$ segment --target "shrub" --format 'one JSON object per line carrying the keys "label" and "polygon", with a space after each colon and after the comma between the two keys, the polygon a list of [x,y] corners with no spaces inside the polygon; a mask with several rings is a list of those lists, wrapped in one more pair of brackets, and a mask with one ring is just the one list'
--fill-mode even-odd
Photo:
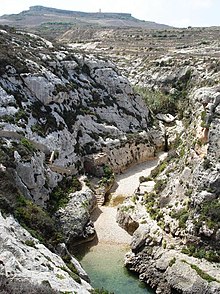
{"label": "shrub", "polygon": [[69,199],[69,194],[78,191],[80,191],[82,187],[80,181],[74,176],[72,177],[64,177],[53,190],[50,195],[50,199],[49,199],[47,207],[49,212],[53,214],[55,212],[61,207],[63,207],[68,203]]}
{"label": "shrub", "polygon": [[139,182],[142,183],[146,181],[146,177],[142,176],[140,177],[139,178]]}
{"label": "shrub", "polygon": [[28,200],[22,196],[17,197],[17,202],[14,208],[14,214],[15,216],[22,226],[26,228],[34,237],[38,239],[46,245],[51,244],[56,244],[62,241],[62,237],[54,221],[47,212],[40,207],[33,203],[32,201]]}
{"label": "shrub", "polygon": [[197,265],[189,263],[186,261],[182,261],[184,262],[191,266],[191,268],[195,270],[200,277],[208,282],[212,282],[214,281],[219,282],[219,281],[205,272],[198,267]]}
{"label": "shrub", "polygon": [[26,240],[25,243],[25,245],[32,247],[35,247],[35,242],[32,240]]}
{"label": "shrub", "polygon": [[175,265],[176,259],[175,257],[174,257],[170,260],[169,264],[170,268],[174,263]]}
{"label": "shrub", "polygon": [[165,180],[159,179],[161,180],[156,181],[155,186],[154,184],[154,189],[156,193],[159,193],[165,189],[167,181]]}
{"label": "shrub", "polygon": [[205,221],[207,223],[205,224],[210,224],[213,226],[219,226],[220,220],[220,203],[219,199],[216,199],[211,201],[206,201],[204,204],[203,202],[200,212],[199,222]]}
{"label": "shrub", "polygon": [[160,165],[156,166],[151,172],[150,176],[153,178],[156,178],[159,174],[163,172],[167,166],[167,162],[165,161],[163,161]]}
{"label": "shrub", "polygon": [[28,139],[24,137],[24,138],[21,139],[20,142],[23,146],[27,148],[30,152],[34,152],[35,151],[35,147],[33,145]]}
{"label": "shrub", "polygon": [[146,104],[152,111],[152,112],[156,114],[161,112],[164,113],[170,113],[170,110],[174,116],[177,110],[176,103],[176,102],[174,98],[170,95],[163,94],[162,92],[158,91],[154,91],[147,88],[136,86],[134,89],[136,93],[137,93],[142,97]]}
{"label": "shrub", "polygon": [[203,164],[203,168],[206,170],[212,167],[211,161],[209,159],[205,158],[204,159]]}
{"label": "shrub", "polygon": [[220,262],[220,252],[215,250],[207,250],[207,248],[203,247],[199,247],[193,244],[189,244],[181,250],[181,252],[190,256],[192,256],[201,259],[201,258],[205,258],[207,260],[211,262]]}
{"label": "shrub", "polygon": [[185,228],[187,219],[189,218],[189,210],[188,212],[187,208],[182,208],[182,209],[176,212],[173,212],[171,215],[172,218],[175,218],[179,220],[179,227],[181,228]]}
{"label": "shrub", "polygon": [[50,287],[49,282],[45,281],[48,283],[42,284],[32,284],[26,279],[23,281],[19,279],[14,278],[13,280],[9,279],[3,275],[0,275],[0,293],[3,294],[9,294],[7,293],[14,294],[58,294],[58,292],[54,290]]}
{"label": "shrub", "polygon": [[104,165],[103,168],[104,175],[101,180],[100,183],[102,185],[111,185],[109,184],[113,183],[114,179],[114,174],[110,166],[108,165]]}

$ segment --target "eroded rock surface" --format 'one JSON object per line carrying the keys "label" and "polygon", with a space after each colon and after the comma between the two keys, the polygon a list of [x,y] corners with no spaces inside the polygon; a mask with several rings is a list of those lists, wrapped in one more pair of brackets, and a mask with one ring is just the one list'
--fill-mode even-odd
{"label": "eroded rock surface", "polygon": [[[8,279],[21,280],[28,279],[31,284],[41,284],[48,283],[52,289],[64,292],[68,291],[80,293],[89,293],[91,286],[84,280],[75,274],[76,282],[74,279],[74,275],[59,256],[47,249],[44,245],[40,244],[38,240],[34,238],[11,217],[4,218],[0,212],[0,226],[1,230],[0,243],[0,258],[1,262],[0,269],[1,275],[5,275]],[[78,265],[77,271],[84,272],[77,261],[74,262]]]}

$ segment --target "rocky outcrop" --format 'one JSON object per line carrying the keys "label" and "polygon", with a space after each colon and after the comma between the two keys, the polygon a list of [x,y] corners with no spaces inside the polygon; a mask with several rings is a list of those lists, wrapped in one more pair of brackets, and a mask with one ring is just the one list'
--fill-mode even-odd
{"label": "rocky outcrop", "polygon": [[1,230],[0,243],[0,274],[6,276],[8,280],[20,281],[27,280],[34,285],[48,284],[52,289],[64,292],[90,293],[91,286],[86,281],[79,277],[76,273],[83,271],[77,261],[74,261],[78,267],[75,273],[71,271],[60,257],[46,248],[44,245],[40,244],[38,240],[34,238],[11,217],[4,218],[0,212],[0,226]]}
{"label": "rocky outcrop", "polygon": [[[146,247],[144,250],[137,254],[131,253],[126,254],[125,261],[125,265],[131,270],[140,274],[140,279],[148,284],[153,288],[156,289],[156,293],[164,293],[166,294],[175,292],[188,294],[193,293],[205,293],[210,294],[219,293],[220,289],[219,282],[212,276],[219,277],[218,270],[210,264],[205,265],[194,258],[179,253],[174,250],[165,250],[161,248],[154,249]],[[207,274],[207,266],[209,269],[209,274]]]}
{"label": "rocky outcrop", "polygon": [[129,213],[127,213],[124,211],[119,210],[117,216],[117,223],[130,234],[132,235],[137,229],[139,227],[139,223],[132,218]]}
{"label": "rocky outcrop", "polygon": [[[135,162],[141,162],[153,156],[157,146],[149,131],[151,118],[142,98],[136,94],[126,78],[120,74],[115,65],[108,60],[90,55],[76,53],[71,49],[56,45],[42,38],[28,33],[18,32],[6,27],[0,34],[1,53],[0,58],[0,139],[1,177],[0,182],[2,189],[0,197],[0,209],[7,213],[15,214],[37,237],[44,218],[49,224],[44,233],[43,239],[47,246],[58,252],[63,241],[70,247],[94,237],[95,233],[90,217],[90,213],[97,203],[94,193],[88,188],[72,193],[80,188],[74,186],[75,175],[86,172],[90,173],[86,166],[86,158],[101,153],[105,153],[105,161],[101,162],[101,171],[105,166],[114,171],[119,172]],[[28,234],[27,242],[20,237],[20,226],[10,219],[13,223],[14,229],[12,242],[8,246],[6,235],[2,243],[1,252],[7,261],[7,272],[10,272],[12,278],[18,275],[21,279],[28,278],[40,283],[47,280],[51,287],[59,291],[74,291],[85,294],[91,287],[76,275],[77,282],[72,279],[73,274],[57,255],[53,254]],[[99,174],[103,194],[111,187],[114,177],[107,171],[109,178],[105,178],[105,172]],[[94,160],[94,169],[99,165]],[[31,244],[29,251],[25,243]],[[85,274],[78,273],[83,279]],[[21,194],[26,198],[19,198]]]}
{"label": "rocky outcrop", "polygon": [[63,208],[60,209],[55,213],[62,231],[65,238],[65,242],[67,243],[69,247],[91,240],[95,237],[95,231],[93,223],[90,220],[90,215],[92,211],[96,206],[96,198],[93,192],[89,189],[84,188],[84,189],[78,192],[73,193],[69,195],[70,199],[67,205]]}
{"label": "rocky outcrop", "polygon": [[[220,293],[220,281],[216,263],[219,262],[219,219],[218,215],[219,207],[219,125],[219,85],[200,88],[201,76],[194,73],[193,78],[194,83],[187,96],[189,107],[184,110],[183,122],[178,123],[177,119],[173,122],[167,120],[167,116],[159,115],[158,119],[162,121],[167,134],[170,147],[174,146],[175,150],[169,152],[167,159],[154,170],[146,181],[154,180],[155,184],[153,192],[147,192],[141,197],[135,196],[123,203],[118,212],[119,222],[125,229],[129,229],[128,223],[134,221],[140,226],[134,231],[131,244],[131,252],[126,255],[125,264],[129,269],[138,273],[140,278],[156,290],[156,293]],[[151,78],[151,84],[162,89],[165,85],[172,88],[180,77],[175,78],[177,70],[173,72],[173,79],[163,81],[162,76],[173,70],[162,67],[161,72]]]}
{"label": "rocky outcrop", "polygon": [[[119,172],[134,162],[141,162],[153,156],[157,147],[152,136],[148,133],[150,120],[149,113],[140,96],[135,93],[127,79],[120,74],[113,63],[104,59],[93,56],[76,54],[73,50],[59,47],[55,49],[53,44],[32,34],[18,32],[0,31],[2,43],[4,38],[3,51],[11,52],[1,66],[0,89],[0,101],[2,144],[7,145],[3,135],[7,133],[7,141],[24,144],[22,137],[27,138],[30,142],[29,147],[30,155],[27,159],[15,149],[15,153],[11,160],[15,162],[16,184],[28,198],[43,206],[48,200],[50,193],[65,174],[74,174],[84,169],[84,156],[103,152],[107,154],[108,164],[110,164],[115,172]],[[53,164],[48,165],[48,152],[56,154]],[[14,134],[18,134],[19,137],[15,138]],[[9,39],[13,37],[13,43]]]}

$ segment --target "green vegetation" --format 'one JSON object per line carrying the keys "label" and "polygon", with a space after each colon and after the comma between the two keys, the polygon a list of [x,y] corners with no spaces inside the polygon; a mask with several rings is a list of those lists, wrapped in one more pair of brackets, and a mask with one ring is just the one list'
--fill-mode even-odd
{"label": "green vegetation", "polygon": [[193,244],[188,244],[187,246],[183,248],[181,252],[190,256],[192,256],[196,258],[204,258],[209,261],[212,262],[220,262],[220,251],[213,250]]}
{"label": "green vegetation", "polygon": [[35,247],[35,242],[32,240],[26,240],[25,243],[25,245],[32,247]]}
{"label": "green vegetation", "polygon": [[204,128],[209,128],[210,126],[210,125],[207,121],[207,114],[205,110],[201,112],[201,127]]}
{"label": "green vegetation", "polygon": [[103,172],[104,174],[102,178],[99,183],[101,185],[107,186],[111,185],[114,181],[115,177],[111,167],[108,165],[104,165],[103,168]]}
{"label": "green vegetation", "polygon": [[203,219],[208,218],[212,221],[216,223],[220,224],[220,203],[219,199],[214,199],[216,200],[208,201],[202,204],[201,211],[201,216]]}
{"label": "green vegetation", "polygon": [[175,257],[174,257],[170,260],[169,264],[170,268],[174,263],[175,265],[176,259]]}
{"label": "green vegetation", "polygon": [[48,210],[50,213],[54,213],[55,212],[61,207],[63,207],[68,203],[69,199],[69,194],[81,190],[81,184],[78,179],[74,176],[72,177],[64,177],[53,190],[50,195],[50,198],[48,202]]}
{"label": "green vegetation", "polygon": [[126,212],[130,211],[128,210],[133,210],[135,207],[135,205],[133,204],[129,205],[124,206],[126,205],[124,205],[120,207],[120,210]]}
{"label": "green vegetation", "polygon": [[114,294],[114,292],[110,292],[102,288],[100,289],[95,288],[97,289],[95,289],[91,290],[91,294]]}
{"label": "green vegetation", "polygon": [[190,214],[188,208],[184,208],[180,209],[180,210],[176,212],[176,211],[171,213],[171,217],[174,218],[178,219],[179,221],[179,227],[184,229],[186,226],[186,222],[188,219]]}
{"label": "green vegetation", "polygon": [[32,155],[36,152],[36,148],[33,145],[28,139],[24,138],[23,138],[19,141],[12,141],[10,146],[6,145],[2,139],[0,139],[0,161],[4,166],[9,167],[14,167],[15,162],[14,153],[16,150],[22,158],[23,161],[30,161]]}
{"label": "green vegetation", "polygon": [[190,264],[191,268],[194,269],[201,278],[209,282],[217,281],[218,283],[218,280],[217,280],[203,271],[197,266],[192,264]]}
{"label": "green vegetation", "polygon": [[65,263],[67,267],[68,268],[64,267],[61,267],[61,269],[65,271],[77,282],[81,284],[81,280],[79,276],[78,277],[78,272],[74,265],[71,261],[71,257],[70,255],[66,255],[62,257],[62,258]]}
{"label": "green vegetation", "polygon": [[216,199],[208,201],[202,203],[201,207],[199,211],[199,218],[194,223],[196,226],[198,231],[200,227],[201,227],[203,222],[211,229],[218,228],[220,227],[220,203],[219,199]]}
{"label": "green vegetation", "polygon": [[[170,113],[174,115],[178,114],[182,119],[183,117],[183,113],[186,108],[187,103],[188,105],[188,100],[186,99],[187,93],[187,91],[191,77],[191,72],[192,71],[188,70],[185,75],[175,82],[175,84],[171,86],[177,90],[172,94],[165,93],[157,90],[150,90],[150,89],[138,86],[135,86],[135,92],[142,96],[147,106],[150,107],[151,111],[155,114],[160,113]],[[159,66],[163,66],[162,62]]]}
{"label": "green vegetation", "polygon": [[147,106],[150,107],[151,111],[156,114],[161,112],[164,113],[168,113],[172,112],[172,114],[175,114],[177,110],[176,105],[175,98],[170,95],[163,94],[162,92],[158,91],[153,91],[147,88],[139,87],[140,86],[135,86],[135,92],[142,96]]}
{"label": "green vegetation", "polygon": [[61,279],[65,279],[65,277],[64,276],[60,274],[56,274],[56,276],[57,278],[63,280]]}
{"label": "green vegetation", "polygon": [[187,196],[191,196],[193,192],[193,188],[189,187],[191,188],[187,188],[189,189],[185,191],[185,195]]}
{"label": "green vegetation", "polygon": [[20,141],[20,143],[25,147],[32,153],[37,150],[35,148],[33,145],[28,139],[24,137],[24,139],[23,137]]}
{"label": "green vegetation", "polygon": [[35,132],[39,135],[43,137],[44,137],[49,133],[54,131],[61,130],[63,129],[63,125],[61,123],[58,127],[57,122],[55,116],[53,115],[51,107],[47,106],[45,106],[42,102],[38,100],[31,104],[30,109],[31,112],[33,116],[37,121],[31,128],[33,132]]}
{"label": "green vegetation", "polygon": [[168,164],[168,163],[165,159],[161,164],[156,166],[151,172],[150,177],[154,179],[155,178],[161,173],[165,170]]}
{"label": "green vegetation", "polygon": [[206,170],[212,167],[212,163],[211,163],[210,159],[206,158],[204,158],[203,164],[203,168]]}
{"label": "green vegetation", "polygon": [[194,264],[188,263],[187,261],[183,260],[183,262],[184,262],[191,266],[191,268],[195,270],[200,277],[208,282],[212,282],[214,281],[219,282],[218,280],[206,273],[197,266]]}
{"label": "green vegetation", "polygon": [[23,121],[28,122],[28,117],[24,109],[20,108],[16,114],[15,115],[15,121],[17,125],[19,121],[20,120],[25,120]]}
{"label": "green vegetation", "polygon": [[159,179],[161,180],[157,180],[154,187],[155,192],[158,194],[163,191],[166,186],[167,180],[163,179]]}
{"label": "green vegetation", "polygon": [[150,192],[152,193],[145,193],[145,199],[144,197],[145,202],[145,206],[147,211],[150,215],[152,219],[157,221],[159,226],[160,226],[163,230],[165,226],[163,213],[159,207],[158,199],[157,195],[158,196],[155,192]]}
{"label": "green vegetation", "polygon": [[11,124],[15,124],[15,120],[14,116],[6,114],[7,115],[2,115],[0,119],[2,122],[6,122]]}
{"label": "green vegetation", "polygon": [[139,178],[139,182],[141,183],[149,181],[153,181],[153,178],[149,176],[148,177],[142,176],[140,177]]}
{"label": "green vegetation", "polygon": [[[13,209],[13,213],[20,224],[30,232],[32,236],[36,238],[42,242],[46,245],[50,244],[54,245],[62,241],[62,236],[57,227],[54,220],[50,216],[46,211],[29,200],[28,200],[21,195],[17,197],[17,201]],[[29,242],[29,246],[34,245]]]}

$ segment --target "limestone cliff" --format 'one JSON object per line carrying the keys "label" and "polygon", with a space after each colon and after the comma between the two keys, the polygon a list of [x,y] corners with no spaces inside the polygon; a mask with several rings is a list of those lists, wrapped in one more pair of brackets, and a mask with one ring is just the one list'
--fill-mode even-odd
{"label": "limestone cliff", "polygon": [[[27,197],[32,198],[38,204],[43,205],[47,200],[51,191],[61,179],[63,174],[76,174],[84,168],[83,164],[85,155],[104,151],[108,157],[108,163],[117,171],[136,161],[141,161],[153,156],[155,148],[150,135],[142,131],[147,131],[149,127],[149,113],[140,96],[136,95],[127,80],[120,74],[112,63],[104,59],[98,59],[94,56],[89,56],[76,53],[72,50],[60,47],[34,35],[20,32],[9,32],[1,30],[1,77],[0,81],[1,91],[0,101],[1,105],[1,128],[2,146],[7,142],[22,141],[23,136],[28,139],[33,147],[30,159],[25,161],[19,152],[15,152],[13,156],[16,169],[16,183]],[[55,151],[52,164],[48,165],[50,154]],[[122,153],[127,155],[122,158]]]}
{"label": "limestone cliff", "polygon": [[[177,55],[154,60],[150,67],[146,67],[145,75],[139,74],[139,85],[148,87],[147,94],[155,97],[155,91],[169,105],[166,109],[163,105],[159,111],[164,112],[156,116],[163,125],[167,136],[169,152],[167,158],[152,172],[150,177],[141,179],[141,195],[135,195],[120,207],[118,213],[118,223],[125,228],[129,227],[127,220],[139,223],[138,229],[134,232],[130,251],[125,258],[125,263],[128,268],[140,274],[140,278],[151,285],[159,293],[219,293],[220,289],[218,264],[220,260],[219,233],[220,226],[219,217],[219,183],[220,179],[219,166],[219,151],[220,125],[219,121],[220,101],[220,76],[218,66],[212,68],[211,64],[217,64],[215,58],[203,59],[194,56],[190,58],[186,55],[184,60]],[[146,181],[155,181],[154,189],[149,193],[144,193],[144,186]],[[154,107],[155,112],[158,112],[158,108]],[[149,88],[154,89],[150,93]],[[191,53],[196,49],[191,49]]]}
{"label": "limestone cliff", "polygon": [[[154,156],[155,149],[162,147],[163,143],[157,142],[150,131],[151,121],[149,112],[140,96],[134,92],[127,79],[120,74],[114,64],[108,60],[91,55],[78,53],[71,49],[55,44],[35,35],[19,31],[3,26],[0,31],[0,168],[1,180],[0,208],[3,213],[0,222],[5,231],[0,252],[3,259],[1,273],[10,279],[16,278],[21,279],[32,277],[34,283],[41,283],[45,280],[53,289],[63,291],[77,291],[77,293],[86,293],[90,286],[80,278],[87,280],[75,260],[64,250],[58,250],[64,241],[68,247],[94,237],[95,232],[90,219],[90,212],[98,204],[93,191],[87,187],[83,181],[79,182],[77,176],[90,171],[85,168],[88,157],[104,154],[105,161],[92,167],[94,173],[101,178],[101,186],[108,186],[113,177],[112,172],[119,172],[135,162],[140,162]],[[7,217],[11,214],[34,236],[55,253],[54,255],[30,236],[28,232],[22,233],[28,237],[24,240],[19,232],[22,228],[11,218]],[[13,237],[6,227],[9,219],[11,223]],[[66,264],[57,256],[58,252]],[[12,246],[6,242],[10,238]],[[7,269],[11,267],[9,277]]]}

